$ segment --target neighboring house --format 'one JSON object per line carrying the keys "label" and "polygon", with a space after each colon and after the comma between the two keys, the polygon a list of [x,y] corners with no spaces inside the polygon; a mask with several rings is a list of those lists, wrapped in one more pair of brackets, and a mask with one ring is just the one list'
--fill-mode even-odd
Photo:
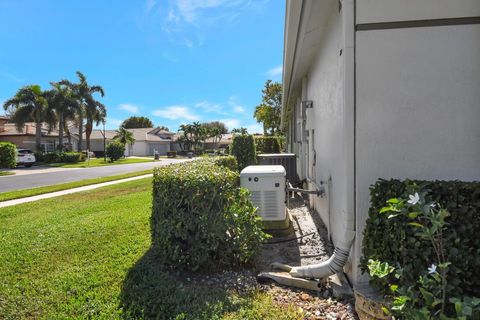
{"label": "neighboring house", "polygon": [[[232,142],[233,134],[223,134],[221,140],[215,143],[213,138],[208,138],[205,142],[203,146],[204,151],[205,150],[212,149],[224,149],[228,147]],[[177,142],[179,137],[183,134],[181,134],[176,133],[173,137],[172,150],[178,151],[182,151],[182,149],[181,145]]]}
{"label": "neighboring house", "polygon": [[[0,141],[5,141],[13,143],[19,148],[24,148],[34,150],[36,149],[36,140],[35,136],[36,128],[36,124],[32,122],[26,123],[20,132],[13,123],[8,123],[9,118],[1,116],[0,119]],[[43,152],[52,152],[56,151],[59,143],[59,131],[54,129],[49,131],[47,125],[42,125],[41,148]],[[71,139],[72,143],[71,149],[76,151],[77,141],[76,136],[72,135]],[[64,144],[68,144],[68,137],[64,134]]]}
{"label": "neighboring house", "polygon": [[480,180],[480,1],[476,0],[321,0],[287,0],[283,73],[283,98],[282,125],[287,131],[287,151],[297,154],[298,172],[310,189],[326,189],[323,197],[310,196],[310,203],[326,225],[335,246],[347,245],[350,249],[350,257],[345,270],[355,287],[367,280],[358,267],[361,254],[362,235],[369,208],[369,187],[380,178],[393,178]]}
{"label": "neighboring house", "polygon": [[[126,129],[132,133],[135,140],[134,144],[127,144],[125,154],[127,156],[153,156],[155,151],[164,156],[170,149],[174,134],[170,132],[162,130],[158,128],[140,128],[136,129]],[[93,130],[90,139],[91,152],[104,152],[104,143],[103,130]],[[106,143],[110,142],[117,133],[116,130],[106,130],[105,133],[106,139]]]}

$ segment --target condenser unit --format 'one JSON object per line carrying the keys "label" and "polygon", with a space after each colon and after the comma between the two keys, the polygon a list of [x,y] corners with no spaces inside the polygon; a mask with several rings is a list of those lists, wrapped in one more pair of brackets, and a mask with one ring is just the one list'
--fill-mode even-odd
{"label": "condenser unit", "polygon": [[251,201],[257,208],[258,206],[257,213],[265,222],[274,221],[285,221],[287,217],[286,214],[286,172],[284,167],[280,165],[259,165],[257,166],[249,166],[242,170],[240,176],[240,183],[242,187],[248,189],[251,194]]}

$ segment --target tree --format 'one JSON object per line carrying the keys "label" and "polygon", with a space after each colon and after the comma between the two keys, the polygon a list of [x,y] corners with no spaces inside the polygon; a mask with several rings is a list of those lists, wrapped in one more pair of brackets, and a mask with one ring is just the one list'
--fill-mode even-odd
{"label": "tree", "polygon": [[11,120],[16,126],[19,131],[22,131],[25,123],[33,120],[36,125],[36,131],[35,135],[36,145],[36,150],[41,152],[41,131],[43,122],[47,122],[51,125],[55,120],[54,115],[48,107],[48,103],[44,93],[39,85],[29,85],[18,90],[14,97],[6,101],[3,106],[5,110],[11,109]]}
{"label": "tree", "polygon": [[206,134],[205,132],[207,138],[213,138],[213,143],[216,145],[220,142],[223,135],[229,132],[226,126],[223,122],[217,121],[212,121],[207,123],[203,123],[202,126],[206,131]]}
{"label": "tree", "polygon": [[55,111],[56,117],[58,121],[59,135],[59,144],[58,148],[60,152],[64,150],[64,144],[63,140],[64,136],[65,124],[68,119],[73,119],[74,111],[77,107],[77,102],[74,98],[72,90],[68,86],[59,84],[60,83],[51,82],[53,89],[47,91],[45,94],[49,107]]}
{"label": "tree", "polygon": [[125,145],[127,144],[134,145],[132,144],[136,141],[135,140],[133,136],[133,133],[129,131],[123,127],[120,127],[116,132],[118,133],[112,138],[115,140],[116,140]]}
{"label": "tree", "polygon": [[78,151],[82,151],[83,129],[83,121],[85,116],[87,119],[85,133],[88,150],[90,146],[90,136],[93,129],[93,123],[96,122],[98,124],[106,118],[106,109],[104,105],[94,99],[93,94],[98,93],[103,97],[104,95],[104,91],[102,87],[97,85],[90,86],[87,81],[86,77],[79,71],[76,72],[79,79],[79,83],[73,83],[67,80],[61,80],[58,84],[65,85],[71,89],[73,93],[73,95],[77,102],[76,107],[77,121],[79,133]]}
{"label": "tree", "polygon": [[[120,126],[127,129],[134,128],[153,128],[154,126],[153,122],[148,118],[147,117],[139,116],[132,116],[123,121],[122,125]],[[169,128],[163,127],[167,129],[166,130],[167,132]]]}
{"label": "tree", "polygon": [[231,133],[234,134],[248,134],[248,132],[247,128],[241,127],[239,128],[235,128],[231,130]]}
{"label": "tree", "polygon": [[119,159],[124,155],[125,151],[125,145],[118,141],[113,141],[109,142],[106,147],[106,154],[109,159],[113,162]]}
{"label": "tree", "polygon": [[277,82],[272,82],[272,80],[267,80],[264,87],[262,91],[262,103],[255,108],[254,117],[258,122],[263,124],[264,135],[268,134],[273,135],[280,133],[281,112],[282,96],[282,85]]}

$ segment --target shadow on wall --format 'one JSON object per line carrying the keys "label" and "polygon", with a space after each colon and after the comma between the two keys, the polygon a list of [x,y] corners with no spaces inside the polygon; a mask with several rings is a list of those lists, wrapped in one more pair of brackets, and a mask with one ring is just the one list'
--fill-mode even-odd
{"label": "shadow on wall", "polygon": [[128,319],[144,318],[149,319],[169,319],[176,318],[180,319],[203,318],[208,319],[219,310],[232,309],[227,298],[228,294],[227,290],[218,288],[206,284],[187,281],[187,277],[193,276],[180,272],[168,271],[163,268],[161,259],[153,248],[150,248],[129,271],[123,283],[120,299],[121,303],[120,307],[123,311],[123,318]]}

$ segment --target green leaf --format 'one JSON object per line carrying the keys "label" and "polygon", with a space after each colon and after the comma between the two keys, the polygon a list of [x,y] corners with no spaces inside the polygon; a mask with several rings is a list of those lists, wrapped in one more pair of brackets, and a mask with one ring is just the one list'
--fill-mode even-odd
{"label": "green leaf", "polygon": [[421,212],[410,212],[408,215],[408,216],[410,219],[414,219],[421,214],[419,213]]}
{"label": "green leaf", "polygon": [[421,224],[416,222],[409,222],[408,225],[419,228],[424,228],[424,225]]}

